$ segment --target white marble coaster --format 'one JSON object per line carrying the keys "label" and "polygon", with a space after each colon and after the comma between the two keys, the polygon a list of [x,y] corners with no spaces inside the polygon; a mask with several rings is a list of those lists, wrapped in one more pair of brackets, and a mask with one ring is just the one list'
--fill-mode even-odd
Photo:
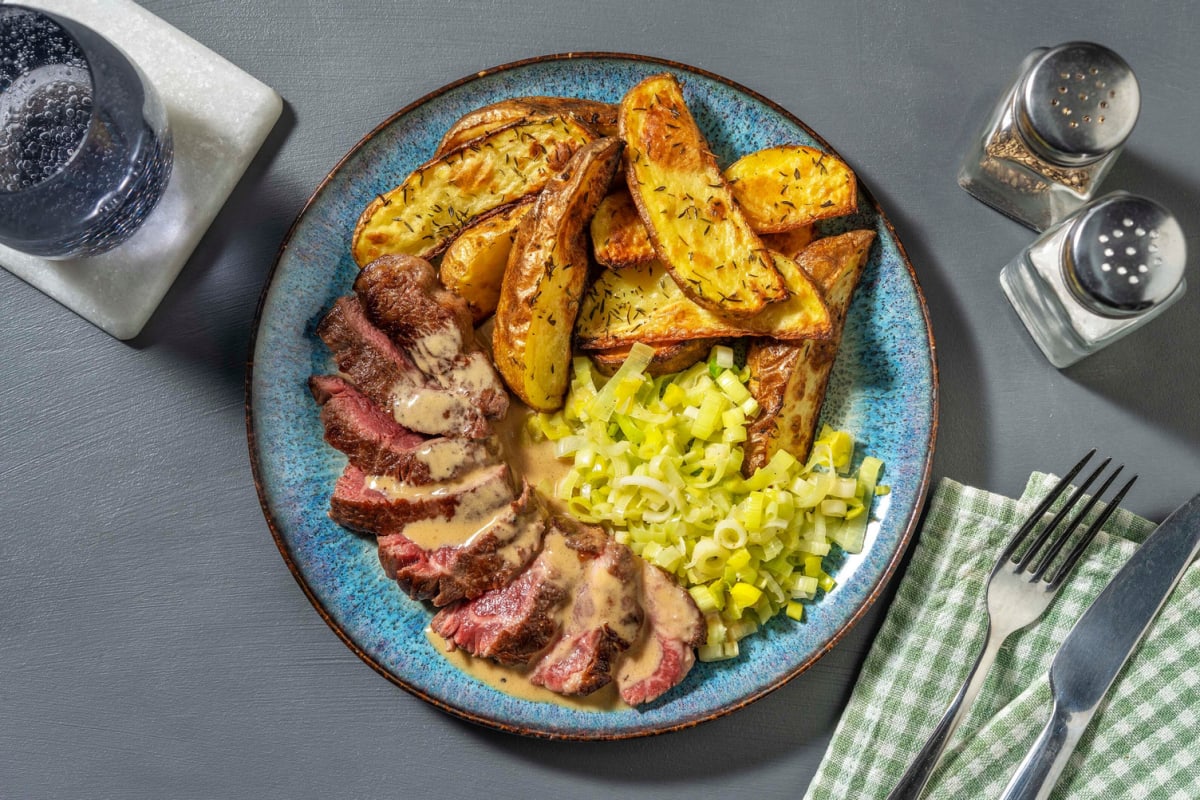
{"label": "white marble coaster", "polygon": [[88,259],[52,261],[23,254],[0,245],[0,265],[115,337],[128,340],[139,333],[168,290],[279,117],[283,104],[277,92],[130,0],[20,0],[24,4],[78,20],[107,37],[135,61],[156,88],[166,108],[174,142],[174,167],[161,203],[132,238],[114,250]]}

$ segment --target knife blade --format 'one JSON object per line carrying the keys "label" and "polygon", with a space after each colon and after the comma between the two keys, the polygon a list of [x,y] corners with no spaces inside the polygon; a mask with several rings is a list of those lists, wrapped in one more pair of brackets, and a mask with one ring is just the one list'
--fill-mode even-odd
{"label": "knife blade", "polygon": [[1133,554],[1075,624],[1052,661],[1049,675],[1054,703],[1050,719],[1003,792],[1001,800],[1045,800],[1100,703],[1183,574],[1200,551],[1200,493],[1172,513]]}

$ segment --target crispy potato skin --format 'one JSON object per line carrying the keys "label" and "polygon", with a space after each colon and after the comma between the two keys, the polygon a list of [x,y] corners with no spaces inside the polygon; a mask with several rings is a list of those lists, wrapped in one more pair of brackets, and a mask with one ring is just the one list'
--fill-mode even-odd
{"label": "crispy potato skin", "polygon": [[619,162],[623,145],[619,139],[608,137],[583,145],[563,171],[550,180],[518,230],[503,278],[493,334],[493,353],[497,368],[511,390],[530,407],[542,411],[553,411],[562,406],[570,377],[571,335],[588,274],[586,225],[608,189]]}
{"label": "crispy potato skin", "polygon": [[[655,351],[651,361],[646,369],[647,373],[654,376],[681,372],[696,363],[707,358],[713,346],[724,343],[725,339],[697,339],[688,341],[659,343],[648,345]],[[612,376],[628,357],[632,344],[617,348],[589,353],[592,363],[602,375]]]}
{"label": "crispy potato skin", "polygon": [[759,314],[746,318],[733,318],[715,313],[695,303],[685,294],[660,262],[602,271],[584,296],[576,326],[576,340],[579,348],[587,351],[611,349],[638,341],[653,343],[746,336],[769,336],[789,340],[828,338],[831,328],[829,313],[816,287],[795,262],[779,253],[772,256],[785,279],[789,295],[785,301],[769,305]]}
{"label": "crispy potato skin", "polygon": [[730,316],[748,317],[787,297],[787,287],[771,256],[744,216],[684,101],[681,86],[671,74],[649,76],[629,90],[620,103],[619,130],[628,147],[627,181],[632,197],[660,260],[692,301],[710,310]]}
{"label": "crispy potato skin", "polygon": [[458,120],[444,135],[435,154],[441,155],[510,123],[525,119],[567,115],[594,132],[599,137],[617,136],[617,105],[572,97],[530,96],[506,99],[470,112]]}
{"label": "crispy potato skin", "polygon": [[857,179],[846,164],[833,156],[814,148],[798,145],[785,145],[756,151],[743,157],[730,166],[724,174],[732,189],[734,197],[758,233],[780,233],[821,220],[853,213],[857,208]]}
{"label": "crispy potato skin", "polygon": [[530,199],[477,222],[462,232],[450,245],[442,256],[439,271],[439,278],[443,286],[464,298],[472,314],[474,323],[478,324],[494,313],[499,299],[503,276],[519,224],[535,205]]}
{"label": "crispy potato skin", "polygon": [[594,256],[597,262],[608,267],[619,268],[648,263],[656,259],[655,250],[630,194],[626,189],[619,189],[604,198],[593,217],[590,227]]}
{"label": "crispy potato skin", "polygon": [[405,254],[428,258],[440,253],[461,230],[483,217],[539,191],[579,148],[595,138],[593,133],[568,117],[555,117],[545,121],[515,122],[431,160],[413,172],[400,186],[374,199],[363,211],[356,226],[350,248],[360,267],[384,254]]}
{"label": "crispy potato skin", "polygon": [[797,261],[823,292],[832,318],[833,333],[827,341],[786,342],[767,339],[755,340],[748,349],[747,364],[750,370],[749,390],[759,403],[761,410],[748,426],[744,449],[743,473],[748,476],[767,463],[777,450],[784,449],[801,460],[808,457],[833,363],[837,353],[849,305],[866,263],[875,235],[873,231],[859,230],[815,241],[801,253]]}

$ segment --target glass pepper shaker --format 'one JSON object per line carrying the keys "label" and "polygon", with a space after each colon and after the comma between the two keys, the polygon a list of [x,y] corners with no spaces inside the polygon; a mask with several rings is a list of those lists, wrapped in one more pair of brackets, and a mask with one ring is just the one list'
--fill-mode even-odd
{"label": "glass pepper shaker", "polygon": [[1040,349],[1056,367],[1065,368],[1149,322],[1181,297],[1185,290],[1186,242],[1176,218],[1157,202],[1119,191],[1093,201],[1067,219],[1048,229],[1000,273],[1001,286]]}
{"label": "glass pepper shaker", "polygon": [[1129,65],[1111,49],[1089,42],[1071,42],[1031,52],[1022,63],[1019,77],[989,117],[984,130],[965,157],[958,176],[960,186],[981,201],[1039,232],[1063,219],[1091,199],[1118,156],[1120,149],[1135,125],[1140,109],[1139,85]]}

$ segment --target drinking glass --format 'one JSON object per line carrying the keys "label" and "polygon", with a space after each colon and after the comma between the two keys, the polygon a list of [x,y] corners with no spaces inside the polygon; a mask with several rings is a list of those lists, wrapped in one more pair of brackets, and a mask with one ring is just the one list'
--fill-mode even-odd
{"label": "drinking glass", "polygon": [[159,201],[170,175],[173,151],[165,110],[148,81],[122,51],[91,29],[65,17],[14,5],[0,5],[0,243],[25,253],[55,259],[86,257],[110,250],[133,235]]}

